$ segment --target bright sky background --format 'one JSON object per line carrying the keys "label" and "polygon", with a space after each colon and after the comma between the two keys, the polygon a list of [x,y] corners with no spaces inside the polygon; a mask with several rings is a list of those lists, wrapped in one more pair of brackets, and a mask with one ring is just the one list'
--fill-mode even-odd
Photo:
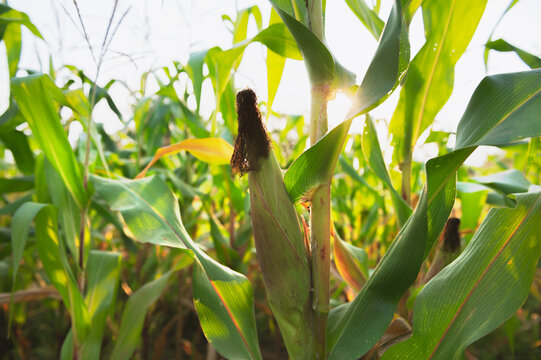
{"label": "bright sky background", "polygon": [[[111,78],[124,81],[131,89],[139,89],[141,74],[149,70],[171,65],[174,59],[186,64],[190,53],[219,45],[225,50],[232,44],[228,24],[221,19],[224,13],[234,19],[237,10],[256,4],[260,5],[265,25],[271,12],[268,1],[230,0],[161,0],[119,0],[115,23],[129,9],[116,33],[106,57],[98,83],[103,85]],[[9,5],[28,14],[45,38],[45,43],[24,31],[21,67],[47,71],[50,54],[56,69],[67,63],[84,69],[87,75],[94,77],[96,68],[83,37],[74,23],[79,24],[72,0],[9,0]],[[468,49],[457,64],[455,75],[455,88],[449,101],[438,115],[434,126],[436,130],[454,131],[473,91],[482,78],[486,75],[483,60],[483,46],[510,0],[489,0],[484,16]],[[357,84],[361,81],[377,45],[376,41],[349,9],[344,0],[327,0],[326,36],[329,47],[341,64],[358,75]],[[541,52],[541,0],[521,0],[503,19],[496,30],[493,39],[503,38],[514,45],[539,56]],[[309,111],[309,89],[307,77],[303,62],[288,60],[273,109],[280,112],[307,115]],[[257,43],[248,47],[235,80],[238,88],[251,86],[263,101],[267,98],[266,84],[265,49]],[[78,0],[82,15],[92,46],[98,48],[102,41],[114,1],[110,0]],[[527,66],[513,53],[491,52],[488,65],[488,74],[528,70]],[[410,40],[412,48],[412,59],[424,42],[422,18],[419,10],[410,26]],[[0,113],[7,107],[8,88],[5,49],[0,47]],[[350,101],[340,95],[329,106],[330,127],[340,123],[348,109]],[[133,100],[122,85],[116,84],[111,91],[117,106],[128,117]],[[96,108],[95,121],[104,123],[107,129],[114,131],[122,126],[104,103]],[[398,98],[398,89],[385,103],[372,112],[372,116],[389,121]],[[210,81],[204,88],[203,114],[209,116],[214,104]],[[434,149],[426,146],[417,150],[416,157],[420,159],[433,156]],[[392,4],[392,0],[382,0],[381,18],[386,20]],[[385,133],[385,122],[380,122],[378,129],[381,136]],[[361,125],[359,121],[353,124],[353,132]],[[380,141],[387,144],[390,140],[382,137]],[[255,32],[255,26],[251,26],[251,31]]]}

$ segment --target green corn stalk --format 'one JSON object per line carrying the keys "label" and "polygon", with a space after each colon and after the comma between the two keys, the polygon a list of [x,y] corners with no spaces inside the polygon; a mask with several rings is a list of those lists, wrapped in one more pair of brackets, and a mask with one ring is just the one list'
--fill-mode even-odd
{"label": "green corn stalk", "polygon": [[310,263],[297,213],[286,191],[281,170],[270,145],[270,141],[262,122],[255,93],[250,89],[240,91],[237,97],[237,106],[239,129],[231,162],[234,171],[242,174],[248,173],[253,231],[258,258],[269,303],[279,327],[290,357],[294,359],[310,359],[315,357],[315,339],[313,335],[314,313],[312,309]]}

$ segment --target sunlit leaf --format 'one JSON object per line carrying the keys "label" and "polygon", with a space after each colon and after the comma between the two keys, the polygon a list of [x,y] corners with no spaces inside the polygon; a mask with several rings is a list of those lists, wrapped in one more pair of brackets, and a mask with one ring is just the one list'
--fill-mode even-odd
{"label": "sunlit leaf", "polygon": [[200,160],[208,163],[218,165],[229,164],[230,159],[233,152],[233,148],[231,145],[221,138],[205,138],[201,139],[187,139],[175,144],[159,148],[151,161],[139,175],[135,179],[139,179],[145,176],[148,169],[162,157],[172,155],[184,150],[189,152],[194,156]]}
{"label": "sunlit leaf", "polygon": [[484,46],[488,49],[503,52],[515,52],[520,58],[525,63],[532,69],[541,68],[541,58],[514,46],[510,44],[506,41],[502,39],[497,39],[497,40],[486,42],[488,43]]}
{"label": "sunlit leaf", "polygon": [[62,125],[52,102],[49,90],[52,87],[46,84],[53,81],[46,75],[39,74],[18,78],[12,78],[11,83],[11,89],[19,107],[31,128],[33,134],[48,160],[59,174],[62,180],[76,201],[79,208],[83,208],[87,201],[86,191],[83,187],[82,178],[72,149],[68,141],[67,135]]}
{"label": "sunlit leaf", "polygon": [[384,25],[383,21],[378,17],[377,13],[368,6],[364,0],[346,0],[346,2],[350,8],[353,12],[370,32],[378,40],[383,29]]}
{"label": "sunlit leaf", "polygon": [[503,172],[478,177],[474,177],[473,180],[481,184],[483,184],[493,189],[498,190],[506,194],[525,192],[527,192],[531,184],[526,178],[523,173],[515,169],[511,169]]}
{"label": "sunlit leaf", "polygon": [[471,39],[485,8],[486,0],[469,1],[465,0],[442,1],[436,0],[425,0],[423,4],[423,21],[425,26],[426,42],[410,64],[404,86],[402,87],[398,104],[394,112],[390,127],[393,138],[394,151],[393,156],[394,161],[399,164],[410,161],[413,148],[420,134],[433,122],[436,115],[447,101],[452,92],[454,79],[454,69],[455,65],[464,52]]}
{"label": "sunlit leaf", "polygon": [[476,89],[457,128],[456,150],[475,145],[501,145],[527,138],[541,136],[541,123],[539,119],[541,112],[541,69],[522,72],[494,75],[485,77]]}
{"label": "sunlit leaf", "polygon": [[338,271],[345,281],[357,291],[359,291],[366,282],[368,278],[368,256],[364,250],[348,243],[341,239],[335,231],[334,236],[333,250],[334,262]]}
{"label": "sunlit leaf", "polygon": [[368,114],[362,136],[362,150],[367,163],[375,174],[379,177],[390,192],[393,205],[397,214],[399,223],[402,227],[413,211],[410,208],[393,186],[385,165],[374,123],[371,117]]}
{"label": "sunlit leaf", "polygon": [[138,241],[191,250],[186,253],[193,256],[195,264],[193,279],[193,289],[194,301],[203,331],[216,350],[228,358],[243,359],[260,359],[254,315],[252,287],[246,277],[218,263],[205,254],[189,236],[181,221],[178,201],[164,182],[157,177],[151,177],[138,180],[113,180],[92,176],[91,180],[97,193],[104,199],[113,210],[119,211],[127,227]]}
{"label": "sunlit leaf", "polygon": [[404,342],[394,346],[384,355],[383,359],[453,359],[462,357],[465,349],[468,345],[496,328],[517,310],[527,297],[541,251],[541,242],[537,241],[537,235],[541,230],[541,223],[537,220],[541,214],[541,192],[517,195],[518,206],[513,209],[492,209],[465,251],[452,263],[435,276],[420,292],[415,302],[413,322],[413,336]]}

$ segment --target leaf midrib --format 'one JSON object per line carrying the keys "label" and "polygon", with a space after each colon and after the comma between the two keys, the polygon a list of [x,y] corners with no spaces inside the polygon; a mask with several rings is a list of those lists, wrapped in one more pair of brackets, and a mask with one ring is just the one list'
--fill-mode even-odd
{"label": "leaf midrib", "polygon": [[[196,244],[194,242],[193,246],[185,241],[171,224],[158,212],[157,212],[153,206],[137,193],[131,189],[121,182],[117,183],[129,192],[135,195],[135,197],[139,199],[155,213],[164,224],[170,228],[173,232],[182,242],[188,248],[196,255],[198,250],[195,249]],[[223,301],[221,294],[217,290],[211,280],[208,276],[206,271],[203,267],[206,278],[208,279],[217,295],[220,299],[225,308],[230,316],[239,334],[246,346],[249,352],[253,356],[250,346],[249,347],[244,336],[240,328],[236,324],[236,318],[232,316],[232,313],[227,303]]]}
{"label": "leaf midrib", "polygon": [[499,257],[503,251],[507,246],[518,230],[529,216],[535,207],[540,198],[539,196],[535,202],[524,216],[520,222],[515,228],[508,238],[483,272],[466,297],[455,314],[453,318],[448,325],[434,349],[428,358],[428,360],[432,359],[432,358],[450,329],[473,293],[477,290],[478,286],[483,279]]}

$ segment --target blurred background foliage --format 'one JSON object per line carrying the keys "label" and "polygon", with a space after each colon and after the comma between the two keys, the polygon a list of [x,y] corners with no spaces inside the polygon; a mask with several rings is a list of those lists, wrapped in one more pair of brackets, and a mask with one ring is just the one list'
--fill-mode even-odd
{"label": "blurred background foliage", "polygon": [[[159,148],[193,138],[220,137],[232,145],[236,131],[235,97],[237,89],[234,75],[250,42],[259,42],[268,46],[267,61],[269,79],[280,79],[284,58],[301,59],[300,53],[285,27],[278,18],[271,16],[269,28],[257,5],[239,11],[235,17],[223,16],[232,32],[233,41],[226,50],[217,47],[190,54],[189,60],[183,63],[176,61],[143,74],[137,87],[129,89],[133,103],[128,114],[120,113],[118,101],[111,95],[110,88],[118,85],[116,78],[102,79],[98,86],[83,69],[68,65],[55,66],[54,56],[46,72],[55,84],[43,94],[54,100],[54,109],[70,141],[79,169],[97,175],[133,179],[145,168]],[[20,265],[13,284],[12,216],[25,203],[31,201],[69,206],[57,197],[59,180],[11,95],[9,105],[0,118],[0,352],[5,359],[57,359],[71,324],[69,312],[52,286],[36,253],[35,229],[31,227]],[[191,260],[181,251],[172,248],[135,243],[132,235],[100,199],[93,197],[88,208],[88,248],[121,254],[119,286],[105,326],[101,353],[102,359],[111,357],[121,332],[121,320],[128,310],[141,313],[143,323],[140,336],[127,340],[136,359],[176,358],[211,359],[218,356],[207,343],[194,310],[190,272]],[[267,302],[253,244],[246,178],[233,177],[230,166],[201,161],[187,150],[160,158],[148,172],[164,180],[176,196],[185,228],[193,240],[218,262],[247,276],[254,288],[256,321],[264,359],[285,359],[287,354]],[[397,234],[398,226],[390,193],[365,160],[360,134],[351,134],[340,157],[332,185],[332,218],[336,234],[331,283],[331,304],[338,305],[352,299]],[[452,216],[462,219],[459,230],[462,250],[490,208],[509,205],[509,193],[527,191],[530,184],[541,184],[541,144],[538,138],[509,145],[510,150],[491,155],[481,167],[463,166],[458,173],[458,198]],[[538,266],[528,299],[518,312],[495,331],[468,348],[467,359],[532,359],[541,357],[540,323],[541,301],[541,272]],[[279,163],[285,169],[306,149],[308,131],[304,116],[278,113],[270,109],[278,85],[269,80],[268,99],[261,104]],[[27,16],[5,5],[0,5],[0,36],[5,47],[10,77],[36,73],[36,69],[20,69],[21,42],[28,36],[43,37]],[[107,131],[99,120],[92,124],[91,139],[87,139],[86,133],[93,107],[108,106],[121,125],[117,131]],[[502,41],[487,42],[487,49],[504,52],[513,51],[531,67],[539,67],[539,58]],[[76,211],[59,213],[61,240],[80,228],[80,214]],[[449,153],[449,132],[431,130],[423,142],[437,148],[438,155]],[[412,163],[412,205],[416,203],[425,179],[422,160]],[[403,318],[410,320],[413,300],[422,282],[418,281],[398,310]],[[66,242],[69,265],[77,272],[77,250]],[[214,96],[214,104],[202,104],[202,87],[210,87]],[[396,166],[390,166],[390,178],[396,189],[400,188],[400,175]],[[128,300],[146,289],[154,295],[135,299],[130,309]],[[374,120],[376,128],[388,128],[387,118]],[[248,36],[248,24],[256,24],[258,36]],[[433,251],[420,273],[427,272],[435,256]],[[307,211],[301,203],[297,208],[307,220]],[[15,300],[10,310],[9,303],[11,291],[15,291]],[[8,327],[8,312],[13,310],[13,323]],[[159,85],[157,91],[149,90],[150,81]],[[122,26],[122,18],[118,15],[113,26]],[[202,114],[202,107],[215,109],[209,114]],[[100,51],[107,53],[107,36]],[[31,30],[21,37],[21,28]],[[76,132],[75,122],[83,131]],[[54,98],[55,90],[63,95]]]}

